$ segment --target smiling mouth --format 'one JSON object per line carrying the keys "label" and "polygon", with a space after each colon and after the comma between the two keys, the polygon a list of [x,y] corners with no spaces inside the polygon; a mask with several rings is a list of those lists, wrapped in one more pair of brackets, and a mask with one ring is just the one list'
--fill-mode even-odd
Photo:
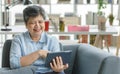
{"label": "smiling mouth", "polygon": [[38,32],[42,29],[33,29],[33,31]]}

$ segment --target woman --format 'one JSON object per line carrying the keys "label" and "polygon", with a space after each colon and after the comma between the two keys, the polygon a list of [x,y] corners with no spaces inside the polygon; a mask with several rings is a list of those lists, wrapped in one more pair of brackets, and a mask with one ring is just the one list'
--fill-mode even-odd
{"label": "woman", "polygon": [[[61,57],[57,57],[54,59],[53,60],[50,64],[51,68],[48,68],[44,66],[45,62],[45,60],[44,60],[46,57],[48,52],[53,52],[60,51],[59,44],[59,43],[56,38],[48,35],[46,34],[48,33],[44,32],[45,26],[45,12],[43,8],[39,6],[35,5],[31,5],[33,6],[29,6],[24,9],[23,14],[25,25],[28,30],[28,31],[19,35],[16,35],[13,40],[12,43],[10,53],[10,67],[13,69],[18,69],[30,66],[33,66],[31,67],[34,72],[39,68],[41,73],[42,74],[43,72],[47,74],[64,74],[64,69],[68,68],[68,64],[64,65],[63,64],[62,59]],[[26,74],[25,72],[24,74]]]}

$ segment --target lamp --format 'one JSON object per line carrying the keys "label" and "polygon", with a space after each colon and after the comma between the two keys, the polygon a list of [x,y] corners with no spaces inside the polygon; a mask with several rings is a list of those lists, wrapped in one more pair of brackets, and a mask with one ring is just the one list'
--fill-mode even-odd
{"label": "lamp", "polygon": [[34,3],[30,0],[24,0],[23,4],[26,5]]}
{"label": "lamp", "polygon": [[9,18],[8,20],[9,12],[8,14],[9,10],[9,7],[7,5],[5,8],[5,14],[2,16],[6,16],[4,18],[5,22],[4,25],[5,23],[5,28],[1,29],[1,31],[10,31],[12,30],[6,27],[10,25],[8,24],[9,22]]}
{"label": "lamp", "polygon": [[10,7],[14,6],[23,2],[24,5],[32,4],[32,1],[28,0],[17,0],[8,4],[7,5],[7,1],[5,0],[5,12],[4,16],[5,20],[4,18],[5,22],[4,20],[5,24],[4,22],[5,26],[5,28],[2,28],[1,31],[11,31],[13,29],[9,28],[8,29],[9,23],[9,11]]}

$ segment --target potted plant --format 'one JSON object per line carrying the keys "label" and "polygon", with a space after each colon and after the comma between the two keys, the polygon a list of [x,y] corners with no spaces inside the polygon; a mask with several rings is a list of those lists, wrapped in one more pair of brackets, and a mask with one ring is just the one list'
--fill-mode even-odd
{"label": "potted plant", "polygon": [[105,30],[105,27],[106,19],[102,10],[106,8],[106,2],[103,0],[98,0],[98,29],[101,30]]}
{"label": "potted plant", "polygon": [[114,24],[113,23],[114,17],[112,13],[108,16],[110,25]]}
{"label": "potted plant", "polygon": [[102,9],[105,9],[106,8],[106,4],[108,4],[103,0],[98,0],[98,15],[103,15]]}

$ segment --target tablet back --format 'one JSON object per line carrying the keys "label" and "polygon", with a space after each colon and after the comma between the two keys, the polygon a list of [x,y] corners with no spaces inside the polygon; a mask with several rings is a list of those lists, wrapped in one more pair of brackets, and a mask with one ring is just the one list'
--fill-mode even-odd
{"label": "tablet back", "polygon": [[51,52],[47,54],[47,59],[46,57],[45,65],[46,67],[50,67],[50,64],[54,58],[55,59],[57,56],[61,56],[63,61],[63,64],[67,64],[68,63],[69,64],[71,60],[71,55],[72,51],[61,51],[59,52]]}

